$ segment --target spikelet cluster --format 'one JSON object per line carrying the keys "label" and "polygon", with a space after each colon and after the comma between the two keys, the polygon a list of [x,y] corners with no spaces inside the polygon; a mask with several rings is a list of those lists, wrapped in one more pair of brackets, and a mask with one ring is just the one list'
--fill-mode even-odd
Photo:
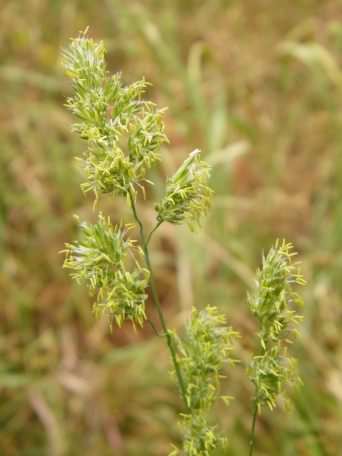
{"label": "spikelet cluster", "polygon": [[266,404],[271,410],[275,407],[277,399],[282,399],[286,404],[288,389],[300,382],[296,367],[296,360],[288,353],[288,348],[297,335],[297,326],[302,317],[295,310],[302,305],[302,299],[295,290],[295,285],[305,285],[304,280],[297,263],[293,262],[293,258],[296,254],[293,250],[292,244],[278,241],[263,259],[261,269],[257,271],[256,286],[255,291],[248,298],[250,309],[257,319],[260,327],[258,335],[260,345],[259,352],[253,359],[250,370],[250,377],[256,388],[256,402],[259,408]]}
{"label": "spikelet cluster", "polygon": [[[233,342],[237,335],[232,329],[226,326],[225,317],[219,313],[215,307],[208,307],[204,310],[200,311],[193,309],[192,317],[186,328],[184,338],[180,339],[174,335],[178,352],[178,360],[182,371],[185,384],[188,412],[182,415],[182,427],[184,431],[183,454],[187,456],[209,456],[218,445],[225,444],[225,439],[221,438],[215,426],[211,425],[210,414],[212,407],[220,396],[219,386],[224,366],[228,363],[232,363],[231,353]],[[229,397],[222,397],[227,403]],[[176,449],[172,454],[179,454]]]}
{"label": "spikelet cluster", "polygon": [[210,169],[207,163],[200,159],[200,150],[194,150],[183,163],[172,177],[168,178],[165,194],[161,201],[156,205],[156,209],[159,221],[167,221],[174,224],[181,224],[185,222],[192,230],[200,224],[202,217],[206,215],[209,210],[212,192],[208,184],[210,173]]}
{"label": "spikelet cluster", "polygon": [[80,239],[74,243],[66,244],[64,267],[71,270],[71,275],[78,283],[85,283],[92,293],[96,295],[96,300],[94,307],[96,313],[103,313],[120,326],[124,320],[131,320],[133,324],[142,325],[146,317],[145,312],[146,289],[149,281],[149,272],[139,265],[140,249],[135,246],[133,241],[126,239],[127,228],[119,226],[113,226],[109,220],[100,213],[96,224],[80,223]]}
{"label": "spikelet cluster", "polygon": [[87,148],[80,160],[87,180],[81,185],[84,192],[93,191],[97,199],[101,193],[112,193],[118,195],[127,196],[129,188],[133,191],[140,181],[144,180],[148,169],[160,159],[160,148],[162,144],[168,142],[162,118],[163,110],[158,110],[152,102],[142,100],[148,84],[143,79],[127,86],[123,85],[120,74],[110,75],[106,68],[104,43],[95,41],[86,37],[86,31],[71,42],[70,46],[64,51],[62,61],[67,74],[73,81],[74,95],[67,100],[67,107],[71,110],[78,120],[74,125],[74,129],[87,143]]}

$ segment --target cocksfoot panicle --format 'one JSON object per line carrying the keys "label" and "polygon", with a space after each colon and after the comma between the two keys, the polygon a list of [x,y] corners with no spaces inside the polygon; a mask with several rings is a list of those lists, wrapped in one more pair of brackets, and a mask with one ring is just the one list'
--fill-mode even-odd
{"label": "cocksfoot panicle", "polygon": [[208,212],[212,195],[212,191],[208,184],[210,173],[209,165],[201,159],[199,150],[194,150],[179,168],[173,176],[168,179],[165,194],[161,201],[156,206],[159,221],[167,221],[174,224],[180,224],[185,222],[192,230],[200,224],[201,220]]}
{"label": "cocksfoot panicle", "polygon": [[296,360],[288,353],[288,347],[297,336],[297,326],[302,317],[297,314],[297,308],[303,304],[302,299],[295,290],[295,285],[304,285],[305,281],[299,269],[298,263],[292,261],[296,254],[291,243],[277,241],[275,245],[263,259],[261,268],[257,273],[255,291],[248,298],[250,309],[257,319],[260,329],[258,334],[259,344],[259,352],[253,359],[250,369],[250,377],[255,386],[256,394],[256,402],[259,409],[265,404],[273,410],[279,397],[286,403],[287,390],[300,382],[296,368]]}
{"label": "cocksfoot panicle", "polygon": [[73,81],[74,95],[67,100],[67,107],[71,110],[78,120],[74,125],[74,130],[79,133],[80,137],[87,141],[87,149],[80,159],[86,179],[81,188],[86,192],[93,191],[96,197],[104,193],[112,193],[118,195],[127,196],[129,188],[132,192],[146,176],[147,170],[160,160],[160,148],[162,144],[168,142],[162,118],[163,110],[157,109],[153,103],[142,99],[148,85],[144,79],[124,87],[120,74],[110,75],[106,68],[104,43],[91,40],[84,31],[78,38],[73,40],[68,48],[63,52],[63,63],[67,74]]}
{"label": "cocksfoot panicle", "polygon": [[[193,309],[191,319],[186,327],[183,339],[175,336],[178,353],[177,358],[183,374],[188,411],[182,415],[182,426],[184,433],[183,453],[187,456],[209,456],[218,445],[225,445],[225,440],[220,435],[215,426],[211,424],[210,412],[220,395],[219,387],[225,365],[234,362],[231,356],[234,340],[238,334],[226,325],[225,317],[219,313],[215,307],[209,307],[200,311]],[[225,396],[220,396],[227,403],[229,398]],[[178,454],[176,449],[172,454]]]}
{"label": "cocksfoot panicle", "polygon": [[[212,419],[212,410],[219,397],[228,404],[230,398],[221,394],[220,384],[226,365],[234,363],[231,355],[236,333],[226,324],[224,316],[214,307],[193,311],[182,338],[169,329],[159,297],[150,256],[150,242],[157,229],[165,222],[188,225],[191,230],[199,226],[209,209],[212,192],[209,186],[210,168],[201,158],[200,150],[193,151],[174,174],[167,180],[165,192],[160,202],[155,205],[157,219],[148,231],[139,212],[137,189],[144,187],[149,169],[160,160],[160,147],[169,140],[164,131],[163,112],[152,103],[143,99],[148,84],[143,80],[124,86],[120,74],[110,75],[106,68],[104,43],[91,40],[84,31],[63,53],[63,65],[73,84],[74,93],[67,101],[67,105],[78,120],[73,127],[87,145],[79,158],[86,178],[81,186],[84,192],[94,192],[96,202],[102,193],[125,197],[139,235],[139,244],[128,237],[130,226],[121,224],[113,226],[109,218],[100,213],[96,223],[80,223],[79,240],[66,245],[64,267],[70,270],[73,278],[85,284],[95,298],[94,309],[96,314],[103,314],[120,327],[127,320],[140,327],[147,319],[145,309],[148,287],[155,312],[148,321],[156,334],[164,340],[168,348],[183,402],[183,412],[180,417],[184,439],[180,449],[175,448],[170,455],[197,456],[211,456],[227,443]],[[252,361],[249,372],[255,389],[249,456],[253,456],[257,415],[264,405],[273,408],[280,397],[285,399],[288,388],[299,381],[294,360],[288,353],[289,344],[295,339],[297,323],[300,319],[295,310],[302,302],[294,287],[305,283],[293,258],[295,254],[291,244],[278,241],[263,260],[262,268],[257,272],[255,291],[248,296],[249,307],[259,323],[258,350]]]}
{"label": "cocksfoot panicle", "polygon": [[149,281],[149,271],[140,265],[139,260],[141,252],[134,242],[127,239],[128,227],[113,226],[109,219],[100,214],[96,224],[80,223],[80,239],[74,243],[66,244],[64,267],[71,270],[71,275],[77,282],[85,284],[96,297],[94,308],[95,312],[103,313],[120,326],[124,320],[130,320],[135,324],[142,325],[146,317],[145,312],[146,289]]}

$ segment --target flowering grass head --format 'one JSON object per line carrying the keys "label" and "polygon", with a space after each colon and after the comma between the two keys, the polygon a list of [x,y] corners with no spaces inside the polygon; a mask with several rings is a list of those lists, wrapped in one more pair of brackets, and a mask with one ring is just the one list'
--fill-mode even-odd
{"label": "flowering grass head", "polygon": [[[238,335],[231,328],[226,326],[225,317],[214,307],[208,307],[201,311],[193,309],[191,319],[186,327],[183,339],[177,337],[176,342],[178,353],[179,364],[182,370],[185,383],[187,404],[189,412],[183,414],[182,426],[184,430],[184,453],[188,456],[209,456],[218,445],[225,443],[225,439],[221,438],[215,426],[211,425],[210,412],[220,395],[219,388],[225,365],[234,362],[231,356],[234,340]],[[228,397],[221,397],[227,402]]]}
{"label": "flowering grass head", "polygon": [[265,404],[272,409],[276,404],[276,400],[280,396],[286,401],[286,393],[289,387],[298,384],[299,380],[296,370],[296,360],[289,355],[288,348],[297,335],[297,326],[302,317],[297,312],[297,308],[302,305],[302,299],[295,289],[295,285],[304,285],[305,281],[299,269],[298,263],[294,262],[293,258],[296,254],[291,243],[277,241],[275,245],[263,259],[261,268],[257,273],[255,290],[248,298],[250,309],[258,321],[260,329],[258,335],[260,346],[260,351],[253,359],[250,371],[251,380],[255,384],[256,392],[256,399],[260,407]]}
{"label": "flowering grass head", "polygon": [[78,38],[72,40],[70,46],[63,52],[63,64],[67,74],[73,81],[74,95],[67,100],[67,106],[78,120],[74,125],[74,129],[87,143],[87,149],[79,159],[84,170],[85,178],[82,188],[85,192],[93,191],[96,197],[104,193],[112,193],[118,195],[127,196],[129,190],[134,191],[139,182],[145,179],[148,169],[160,160],[160,146],[169,141],[164,131],[164,124],[162,118],[163,110],[157,109],[153,103],[142,99],[148,85],[144,78],[125,87],[120,74],[110,75],[106,68],[104,43],[91,40],[84,31]]}
{"label": "flowering grass head", "polygon": [[192,229],[199,225],[202,219],[208,212],[212,195],[212,191],[208,184],[210,173],[209,165],[201,159],[199,150],[194,150],[179,168],[173,176],[168,179],[165,194],[161,201],[156,206],[159,221],[167,221],[174,224],[179,224],[186,223]]}
{"label": "flowering grass head", "polygon": [[145,313],[146,288],[148,284],[149,274],[147,270],[140,266],[139,259],[141,254],[140,249],[136,247],[133,241],[127,239],[127,229],[120,226],[113,226],[109,219],[100,214],[97,223],[93,224],[84,223],[80,225],[80,239],[72,244],[66,244],[64,267],[71,270],[71,275],[78,283],[84,283],[96,297],[94,308],[96,312],[103,313],[120,326],[124,320],[130,320],[135,324],[141,325],[146,318]]}

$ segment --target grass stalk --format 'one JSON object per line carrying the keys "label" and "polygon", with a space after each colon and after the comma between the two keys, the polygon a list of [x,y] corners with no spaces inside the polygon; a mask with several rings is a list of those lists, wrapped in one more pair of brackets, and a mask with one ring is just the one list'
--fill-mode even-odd
{"label": "grass stalk", "polygon": [[170,332],[167,327],[164,315],[160,303],[159,298],[154,279],[153,271],[150,259],[148,244],[152,235],[160,225],[160,221],[146,238],[143,224],[138,214],[133,194],[131,190],[129,190],[128,194],[134,218],[138,225],[140,233],[140,237],[146,265],[150,273],[150,286],[153,303],[157,311],[161,326],[165,335],[166,341],[171,357],[185,407],[188,408],[186,397],[186,391],[180,367],[177,360],[177,357]]}
{"label": "grass stalk", "polygon": [[249,448],[249,456],[253,456],[255,447],[256,431],[256,424],[258,412],[258,402],[255,398],[253,412],[251,429],[250,433]]}

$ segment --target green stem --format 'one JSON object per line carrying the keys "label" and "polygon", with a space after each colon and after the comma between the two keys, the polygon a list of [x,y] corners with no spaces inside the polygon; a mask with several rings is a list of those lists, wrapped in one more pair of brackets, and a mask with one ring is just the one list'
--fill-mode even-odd
{"label": "green stem", "polygon": [[182,396],[186,408],[188,408],[186,397],[186,391],[180,367],[177,360],[176,351],[174,347],[171,334],[167,327],[160,303],[154,279],[153,272],[148,249],[148,243],[153,233],[161,223],[160,221],[149,235],[148,238],[145,237],[144,228],[142,223],[138,215],[136,208],[134,197],[130,189],[129,192],[129,197],[133,214],[134,217],[139,227],[141,242],[145,259],[146,265],[150,273],[150,285],[152,297],[152,300],[157,311],[162,328],[165,335],[167,344],[172,360]]}
{"label": "green stem", "polygon": [[164,221],[160,220],[162,221],[158,221],[154,228],[151,231],[148,235],[146,239],[146,245],[148,246],[149,243],[153,234],[159,227],[162,223]]}
{"label": "green stem", "polygon": [[254,406],[252,422],[251,430],[250,434],[249,449],[249,456],[253,456],[255,445],[255,436],[256,426],[256,422],[258,411],[258,402],[257,397],[254,402]]}
{"label": "green stem", "polygon": [[156,336],[160,337],[164,337],[164,335],[163,334],[159,334],[157,329],[154,324],[152,320],[149,319],[145,320],[149,323]]}

